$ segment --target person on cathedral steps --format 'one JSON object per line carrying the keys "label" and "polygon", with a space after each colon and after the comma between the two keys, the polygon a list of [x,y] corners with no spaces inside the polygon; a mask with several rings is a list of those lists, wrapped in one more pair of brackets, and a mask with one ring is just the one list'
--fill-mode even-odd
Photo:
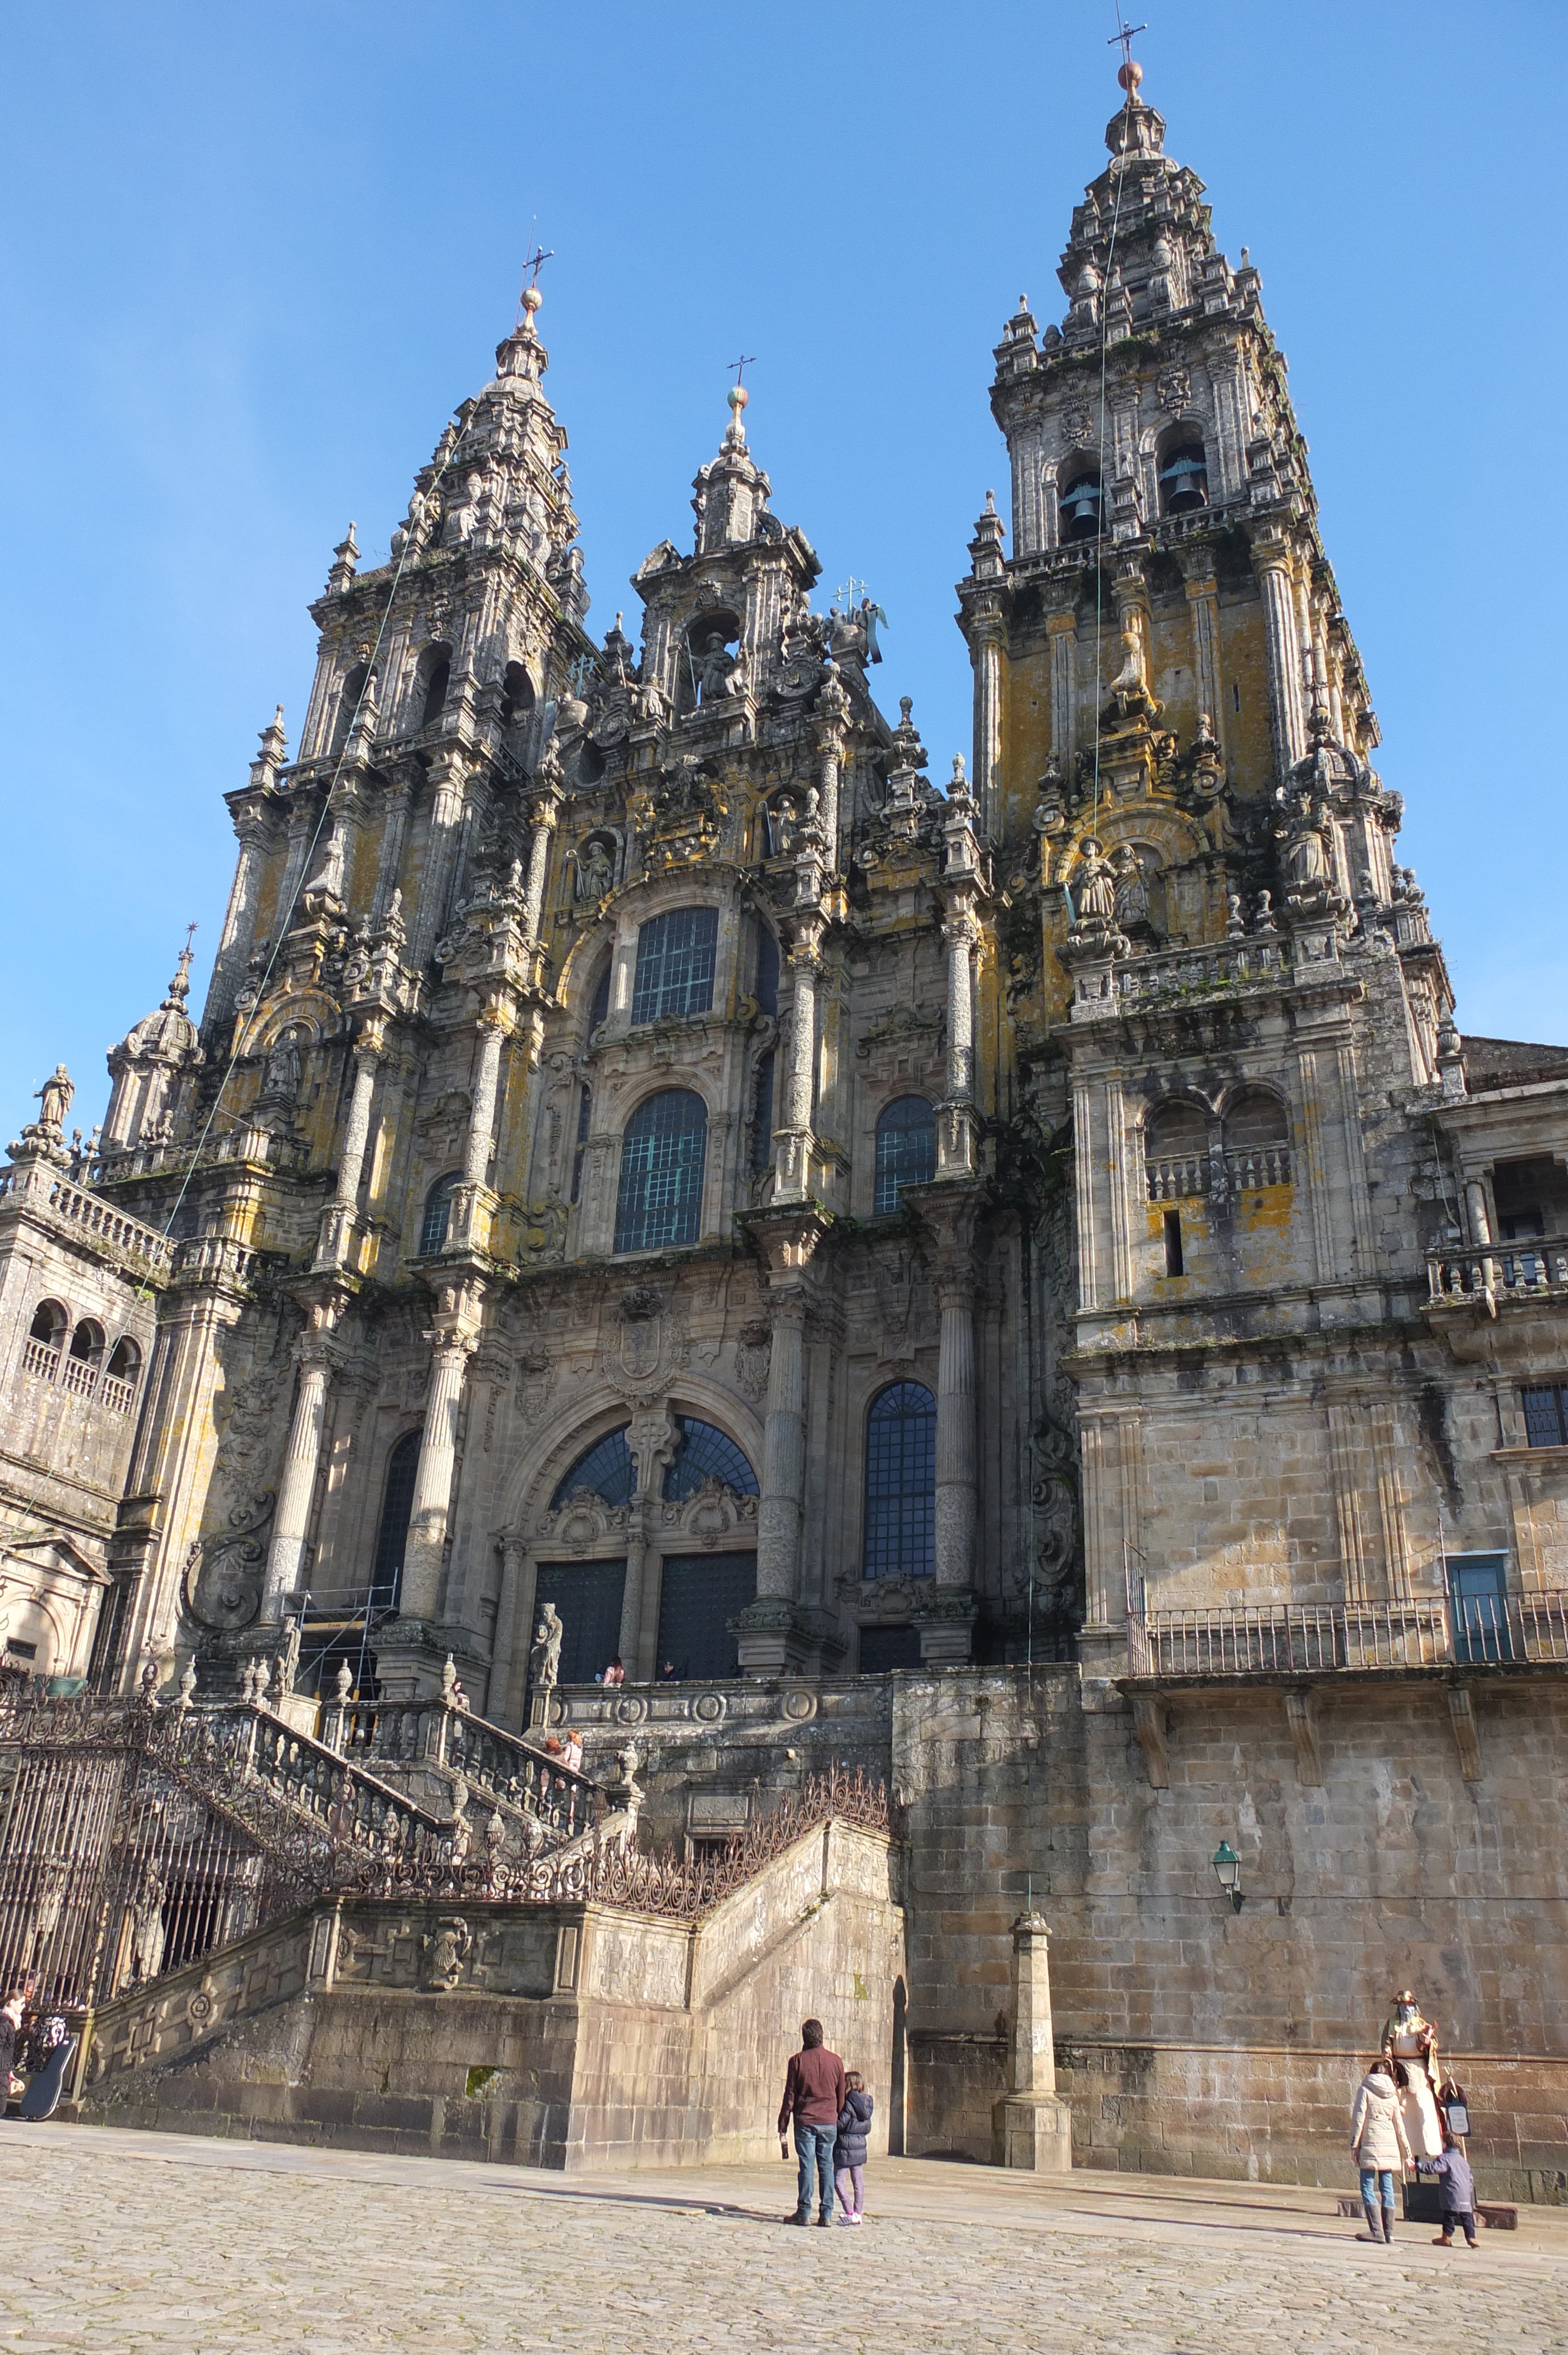
{"label": "person on cathedral steps", "polygon": [[[1360,2170],[1361,2195],[1367,2230],[1356,2238],[1391,2243],[1394,2217],[1393,2169],[1407,2171],[1413,2163],[1398,2094],[1388,2062],[1381,2059],[1372,2063],[1358,2090],[1352,2112],[1351,2147]],[[1378,2211],[1381,2193],[1381,2232]]]}
{"label": "person on cathedral steps", "polygon": [[821,2022],[810,2018],[800,2027],[801,2049],[789,2058],[778,2126],[782,2150],[787,2127],[792,2122],[799,2173],[796,2211],[787,2222],[801,2227],[810,2223],[813,2179],[819,2188],[819,2226],[832,2226],[833,2200],[833,2163],[839,2120],[845,2103],[846,2077],[841,2059],[826,2048]]}

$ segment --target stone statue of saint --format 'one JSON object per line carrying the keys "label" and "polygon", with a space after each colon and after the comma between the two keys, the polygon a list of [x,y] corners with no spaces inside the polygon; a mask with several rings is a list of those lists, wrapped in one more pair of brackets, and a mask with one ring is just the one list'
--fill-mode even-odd
{"label": "stone statue of saint", "polygon": [[75,1094],[75,1088],[62,1061],[35,1094],[40,1103],[39,1126],[58,1133],[63,1132],[63,1125]]}
{"label": "stone statue of saint", "polygon": [[614,877],[613,863],[607,847],[600,837],[593,837],[585,846],[577,861],[578,900],[585,902],[598,902],[612,889]]}
{"label": "stone statue of saint", "polygon": [[164,1888],[155,1866],[148,1862],[132,1907],[131,1930],[131,1977],[139,1984],[155,1977],[161,1970],[165,1943],[165,1931],[163,1917]]}
{"label": "stone statue of saint", "polygon": [[307,890],[341,900],[344,894],[345,837],[342,821],[334,821],[315,873],[306,887]]}
{"label": "stone statue of saint", "polygon": [[1115,852],[1113,863],[1116,878],[1114,898],[1114,919],[1122,928],[1149,923],[1150,917],[1150,900],[1148,879],[1137,850],[1132,846],[1124,844]]}
{"label": "stone statue of saint", "polygon": [[284,1623],[283,1640],[277,1664],[281,1692],[285,1695],[293,1693],[298,1668],[301,1646],[301,1627],[298,1618],[289,1618]]}
{"label": "stone statue of saint", "polygon": [[1091,836],[1084,837],[1074,878],[1074,896],[1077,923],[1114,923],[1116,916],[1116,882],[1110,862],[1104,857],[1099,840]]}
{"label": "stone statue of saint", "polygon": [[535,1632],[531,1657],[531,1677],[535,1688],[542,1690],[552,1689],[557,1684],[564,1628],[554,1604],[545,1603]]}
{"label": "stone statue of saint", "polygon": [[769,807],[768,815],[772,855],[778,856],[789,854],[793,847],[799,819],[797,803],[788,793],[780,794]]}
{"label": "stone statue of saint", "polygon": [[279,1037],[267,1055],[263,1078],[263,1094],[291,1101],[297,1098],[302,1078],[301,1059],[291,1032],[286,1031]]}
{"label": "stone statue of saint", "polygon": [[729,652],[722,635],[715,634],[704,649],[695,665],[701,699],[704,703],[736,695],[739,690],[738,674],[741,657]]}

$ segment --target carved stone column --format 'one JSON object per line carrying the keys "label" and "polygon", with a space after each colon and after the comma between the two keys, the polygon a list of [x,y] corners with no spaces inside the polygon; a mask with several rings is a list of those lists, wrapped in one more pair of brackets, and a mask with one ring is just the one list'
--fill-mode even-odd
{"label": "carved stone column", "polygon": [[551,840],[557,824],[563,797],[558,788],[551,784],[535,794],[531,809],[532,827],[524,898],[524,930],[530,944],[539,940]]}
{"label": "carved stone column", "polygon": [[852,709],[836,666],[830,661],[822,687],[818,695],[812,724],[812,741],[818,755],[819,818],[826,849],[826,862],[829,873],[838,873],[841,864],[839,843],[840,780],[846,726]]}
{"label": "carved stone column", "polygon": [[626,1568],[619,1649],[629,1681],[652,1682],[656,1666],[653,1657],[657,1637],[658,1595],[647,1579],[654,1507],[662,1488],[662,1476],[678,1445],[679,1432],[666,1403],[633,1417],[628,1442],[637,1466],[637,1487],[628,1519]]}
{"label": "carved stone column", "polygon": [[904,1199],[916,1209],[932,1239],[935,1283],[940,1309],[935,1473],[935,1549],[933,1593],[917,1613],[924,1662],[959,1662],[969,1657],[977,1607],[974,1594],[977,1505],[973,1232],[981,1200],[977,1187],[938,1182],[928,1187],[906,1188]]}
{"label": "carved stone column", "polygon": [[1046,620],[1050,652],[1051,704],[1051,748],[1056,755],[1065,777],[1069,777],[1076,746],[1076,608],[1062,613],[1052,613]]}
{"label": "carved stone column", "polygon": [[1254,541],[1252,560],[1263,591],[1273,730],[1278,773],[1282,776],[1307,751],[1302,700],[1300,654],[1288,549],[1283,539],[1270,537]]}
{"label": "carved stone column", "polygon": [[316,1264],[341,1265],[349,1258],[355,1225],[357,1200],[370,1125],[372,1102],[384,1047],[384,1027],[377,1021],[367,1027],[354,1052],[355,1077],[341,1148],[334,1200],[323,1215]]}
{"label": "carved stone column", "polygon": [[1227,739],[1221,672],[1218,591],[1211,552],[1202,549],[1183,555],[1182,565],[1192,634],[1193,673],[1198,709],[1208,713],[1214,734],[1223,752]]}
{"label": "carved stone column", "polygon": [[1004,628],[1001,615],[984,614],[977,617],[971,632],[971,655],[973,666],[973,729],[974,794],[984,825],[993,832],[996,828],[1001,720],[1001,648]]}
{"label": "carved stone column", "polygon": [[498,1540],[502,1559],[501,1581],[490,1670],[487,1683],[485,1714],[493,1722],[506,1723],[516,1653],[521,1582],[527,1551],[523,1539],[508,1533]]}
{"label": "carved stone column", "polygon": [[465,799],[463,755],[454,751],[435,754],[431,765],[433,794],[424,869],[409,939],[408,964],[416,973],[424,969],[443,930],[452,871],[457,855]]}
{"label": "carved stone column", "polygon": [[816,989],[824,918],[814,911],[796,919],[795,938],[789,953],[794,996],[782,1093],[783,1116],[775,1129],[775,1201],[805,1203],[811,1196],[811,1149],[817,1027]]}
{"label": "carved stone column", "polygon": [[331,1375],[341,1356],[331,1337],[345,1302],[341,1295],[331,1295],[311,1305],[312,1327],[297,1346],[298,1385],[284,1464],[279,1486],[260,1618],[264,1625],[281,1618],[290,1596],[299,1589],[305,1562]]}
{"label": "carved stone column", "polygon": [[397,883],[412,794],[424,774],[418,762],[410,761],[399,763],[382,798],[383,828],[370,920],[373,928],[383,922]]}
{"label": "carved stone column", "polygon": [[1050,1929],[1038,1912],[1022,1915],[1013,1923],[1012,2011],[1011,2091],[993,2111],[994,2158],[1005,2167],[1034,2171],[1068,2172],[1072,2165],[1071,2120],[1068,2105],[1057,2096],[1048,1955]]}
{"label": "carved stone column", "polygon": [[778,1209],[754,1215],[746,1222],[768,1270],[771,1349],[765,1412],[763,1465],[758,1522],[758,1592],[756,1603],[738,1616],[740,1664],[747,1673],[770,1675],[802,1667],[825,1633],[821,1615],[800,1603],[800,1546],[806,1448],[805,1331],[808,1309],[808,1268],[829,1222],[822,1213],[808,1210],[782,1214]]}
{"label": "carved stone column", "polygon": [[972,1177],[976,1165],[977,1141],[973,1098],[974,1056],[973,984],[972,960],[979,930],[974,918],[966,911],[950,915],[943,925],[943,940],[947,954],[948,1042],[945,1099],[938,1124],[938,1175],[943,1178]]}
{"label": "carved stone column", "polygon": [[431,1619],[439,1613],[457,1442],[459,1412],[468,1361],[479,1341],[482,1293],[478,1285],[450,1286],[443,1293],[436,1327],[427,1404],[406,1546],[400,1599],[400,1616],[406,1620]]}
{"label": "carved stone column", "polygon": [[503,1049],[512,1028],[505,1010],[493,1006],[481,1016],[478,1028],[479,1046],[464,1161],[463,1183],[468,1186],[486,1185],[493,1149]]}

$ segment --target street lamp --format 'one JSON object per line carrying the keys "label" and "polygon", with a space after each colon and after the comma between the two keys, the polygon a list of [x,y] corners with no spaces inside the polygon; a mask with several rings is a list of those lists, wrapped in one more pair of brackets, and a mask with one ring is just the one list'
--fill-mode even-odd
{"label": "street lamp", "polygon": [[1234,1912],[1239,1913],[1245,1902],[1240,1884],[1240,1858],[1226,1839],[1223,1839],[1212,1860],[1213,1870],[1222,1891],[1228,1898]]}

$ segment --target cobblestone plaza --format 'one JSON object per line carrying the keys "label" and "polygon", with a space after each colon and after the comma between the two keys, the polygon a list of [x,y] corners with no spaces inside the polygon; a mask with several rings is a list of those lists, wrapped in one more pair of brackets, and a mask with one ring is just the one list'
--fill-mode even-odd
{"label": "cobblestone plaza", "polygon": [[87,2128],[0,2126],[0,2163],[10,2254],[0,2300],[0,2347],[100,2355],[308,2355],[392,2349],[473,2355],[511,2349],[622,2350],[651,2355],[820,2347],[845,2350],[1071,2350],[1089,2344],[1109,2355],[1326,2349],[1367,2344],[1420,2314],[1449,2355],[1544,2355],[1568,2346],[1568,2216],[1523,2209],[1516,2234],[1484,2233],[1478,2254],[1434,2250],[1429,2227],[1409,2227],[1389,2250],[1358,2245],[1329,2191],[1076,2174],[1069,2187],[943,2162],[894,2161],[872,2169],[865,2231],[790,2235],[775,2221],[787,2206],[793,2169],[708,2169],[597,2179],[589,2190],[542,2172]]}

